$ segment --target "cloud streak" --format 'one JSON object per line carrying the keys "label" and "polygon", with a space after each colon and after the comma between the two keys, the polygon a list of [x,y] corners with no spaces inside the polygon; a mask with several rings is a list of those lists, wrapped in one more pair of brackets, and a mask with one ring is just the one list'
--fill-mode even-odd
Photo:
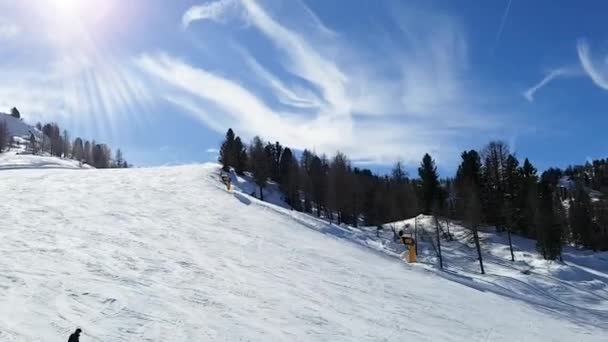
{"label": "cloud streak", "polygon": [[512,0],[508,0],[507,6],[501,20],[500,24],[499,29],[496,36],[493,48],[493,50],[496,49],[502,35],[506,21],[508,17],[510,9],[512,2]]}
{"label": "cloud streak", "polygon": [[537,91],[544,87],[557,78],[561,78],[575,76],[580,74],[579,70],[568,68],[559,68],[557,69],[550,70],[547,74],[540,82],[528,89],[524,92],[524,96],[528,101],[532,102],[534,101],[534,97]]}
{"label": "cloud streak", "polygon": [[607,64],[594,60],[590,46],[586,39],[579,39],[576,47],[579,66],[573,67],[563,67],[550,70],[542,80],[533,86],[526,90],[523,94],[528,101],[533,102],[535,98],[536,93],[555,80],[561,78],[588,76],[596,86],[604,90],[608,90],[608,68]]}
{"label": "cloud streak", "polygon": [[[432,152],[439,159],[467,146],[472,138],[471,132],[488,133],[497,127],[496,118],[483,109],[484,105],[479,100],[482,89],[469,89],[470,85],[464,81],[468,66],[466,41],[463,28],[448,15],[401,8],[394,11],[395,23],[402,29],[393,36],[388,36],[373,54],[347,42],[348,38],[330,29],[305,5],[286,16],[274,17],[271,11],[253,0],[220,0],[190,8],[183,15],[182,26],[203,31],[207,25],[228,26],[235,22],[248,24],[242,29],[269,42],[272,48],[263,59],[256,56],[257,51],[242,43],[235,49],[244,67],[237,76],[190,63],[167,53],[142,54],[135,62],[159,86],[164,87],[165,99],[189,112],[211,128],[221,133],[228,127],[236,128],[240,135],[250,138],[258,134],[298,149],[313,148],[318,152],[331,154],[339,149],[356,160],[369,163],[390,163],[399,159],[415,164],[424,152]],[[392,56],[378,61],[377,55]],[[440,162],[450,163],[447,157]]]}
{"label": "cloud streak", "polygon": [[591,79],[595,85],[605,90],[608,90],[608,67],[605,62],[602,64],[598,63],[594,63],[592,56],[591,50],[588,43],[585,39],[579,39],[577,46],[577,51],[579,59],[581,66],[585,72]]}
{"label": "cloud streak", "polygon": [[220,0],[212,2],[202,5],[194,6],[190,8],[183,14],[182,19],[182,27],[187,28],[192,22],[200,20],[210,20],[221,21],[222,19],[230,10],[235,8],[236,1],[232,0]]}

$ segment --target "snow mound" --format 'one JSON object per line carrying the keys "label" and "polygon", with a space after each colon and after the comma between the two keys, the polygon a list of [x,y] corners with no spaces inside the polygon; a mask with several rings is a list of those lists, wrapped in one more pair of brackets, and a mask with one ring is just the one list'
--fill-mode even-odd
{"label": "snow mound", "polygon": [[[0,192],[11,200],[0,201],[1,222],[0,239],[0,341],[45,341],[65,339],[77,325],[83,329],[82,341],[401,341],[488,341],[541,340],[604,341],[608,332],[602,307],[595,307],[599,318],[594,321],[580,309],[561,312],[562,306],[554,309],[493,290],[507,285],[486,283],[481,286],[470,286],[478,281],[456,270],[442,278],[425,261],[423,245],[420,264],[409,265],[398,259],[399,245],[390,240],[390,232],[384,231],[378,239],[370,228],[340,227],[286,208],[263,202],[238,189],[248,187],[246,179],[230,193],[220,181],[218,165],[207,165],[137,169],[4,171],[0,180]],[[605,271],[589,256],[582,256],[578,266],[594,270],[599,278]],[[530,290],[541,304],[553,299]]]}

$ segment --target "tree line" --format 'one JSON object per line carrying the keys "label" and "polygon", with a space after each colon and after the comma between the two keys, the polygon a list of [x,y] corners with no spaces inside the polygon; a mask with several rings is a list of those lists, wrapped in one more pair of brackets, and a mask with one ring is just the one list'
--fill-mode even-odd
{"label": "tree line", "polygon": [[[36,155],[47,154],[58,157],[71,159],[88,164],[97,168],[126,168],[130,166],[124,157],[121,149],[116,149],[114,156],[111,149],[107,144],[99,143],[94,140],[85,140],[79,137],[71,141],[69,132],[63,128],[63,131],[57,123],[47,123],[43,124],[39,122],[34,127],[39,132],[30,131],[30,135],[27,143],[26,150],[31,153]],[[0,123],[0,152],[4,152],[14,145],[6,121],[2,120]],[[11,111],[11,116],[21,120],[21,113],[14,107]]]}
{"label": "tree line", "polygon": [[376,226],[412,217],[420,213],[460,221],[471,231],[472,241],[476,244],[482,268],[481,250],[478,232],[488,226],[495,226],[497,231],[506,233],[509,239],[512,261],[514,257],[510,234],[515,234],[536,240],[539,253],[547,260],[560,259],[562,246],[566,244],[598,250],[608,250],[608,201],[601,197],[592,197],[593,191],[608,191],[608,160],[600,160],[580,166],[571,166],[564,170],[553,168],[546,170],[539,176],[537,170],[526,157],[522,163],[503,141],[492,141],[479,151],[475,150],[463,151],[455,177],[440,179],[434,160],[427,152],[421,160],[417,178],[410,178],[400,161],[396,163],[389,174],[379,175],[366,168],[355,167],[344,153],[338,152],[330,157],[305,149],[298,159],[293,150],[278,143],[267,142],[256,135],[248,146],[229,128],[220,149],[219,160],[225,171],[232,167],[239,174],[250,171],[258,187],[262,200],[268,179],[276,182],[284,195],[285,200],[293,209],[317,215],[339,224]]}
{"label": "tree line", "polygon": [[71,159],[94,166],[96,168],[127,168],[129,165],[121,150],[117,149],[113,157],[111,148],[106,143],[99,143],[94,140],[85,140],[80,137],[76,137],[72,142],[69,133],[66,129],[61,130],[60,126],[56,123],[47,123],[45,124],[37,123],[35,128],[42,132],[41,138],[37,138],[35,134],[31,131],[30,136],[28,149],[34,154],[48,153],[53,156],[61,157]]}

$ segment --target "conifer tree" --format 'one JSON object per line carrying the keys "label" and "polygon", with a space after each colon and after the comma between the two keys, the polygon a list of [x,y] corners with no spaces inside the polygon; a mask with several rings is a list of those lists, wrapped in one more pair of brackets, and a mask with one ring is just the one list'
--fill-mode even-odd
{"label": "conifer tree", "polygon": [[1,120],[3,121],[0,121],[0,152],[4,152],[8,149],[9,141],[9,135],[8,126],[5,120]]}
{"label": "conifer tree", "polygon": [[236,161],[234,166],[236,174],[243,175],[246,168],[248,158],[247,154],[247,150],[245,146],[242,142],[239,136],[236,136],[234,143],[234,149],[235,157]]}
{"label": "conifer tree", "polygon": [[439,183],[437,171],[434,161],[428,153],[424,155],[418,171],[421,182],[421,191],[420,195],[422,204],[422,210],[424,214],[429,215],[431,214],[434,203],[437,198],[439,187]]}
{"label": "conifer tree", "polygon": [[592,248],[594,235],[593,233],[594,225],[592,221],[591,206],[591,202],[589,197],[582,184],[577,183],[576,186],[574,198],[570,200],[569,215],[569,221],[573,242],[586,248]]}
{"label": "conifer tree", "polygon": [[504,219],[505,226],[508,236],[508,240],[511,257],[511,261],[515,261],[514,256],[511,234],[518,221],[521,214],[517,206],[518,200],[519,202],[518,196],[520,192],[519,188],[521,187],[521,176],[518,170],[518,165],[519,163],[517,159],[514,155],[510,154],[507,158],[502,177],[504,182],[503,187],[504,190],[503,211],[502,215]]}
{"label": "conifer tree", "polygon": [[14,118],[20,119],[21,117],[21,115],[19,111],[16,107],[13,107],[11,110],[11,116],[16,117]]}
{"label": "conifer tree", "polygon": [[561,256],[562,234],[562,224],[561,219],[563,219],[561,204],[556,195],[550,179],[551,174],[545,172],[539,185],[539,199],[537,213],[537,250],[542,254],[544,259],[549,260],[553,260]]}
{"label": "conifer tree", "polygon": [[264,200],[263,190],[266,186],[267,181],[270,175],[270,162],[266,153],[264,146],[264,144],[259,136],[255,136],[250,146],[250,150],[249,154],[250,158],[250,164],[254,179],[259,188],[260,195],[260,199]]}
{"label": "conifer tree", "polygon": [[220,148],[219,155],[219,161],[222,165],[222,169],[226,172],[228,172],[230,167],[236,165],[235,160],[236,162],[235,155],[235,134],[231,128],[229,128],[225,136],[225,139],[222,144]]}

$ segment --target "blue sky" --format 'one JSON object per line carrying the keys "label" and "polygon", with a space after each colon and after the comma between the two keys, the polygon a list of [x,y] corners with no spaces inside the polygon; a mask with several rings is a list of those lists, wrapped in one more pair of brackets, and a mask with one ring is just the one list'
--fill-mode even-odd
{"label": "blue sky", "polygon": [[74,133],[121,147],[130,161],[141,166],[214,160],[219,142],[229,126],[247,141],[257,134],[298,149],[307,147],[328,155],[340,149],[359,164],[381,169],[399,159],[414,168],[426,151],[434,156],[443,174],[452,174],[464,149],[479,148],[492,139],[505,140],[520,158],[529,157],[540,169],[571,164],[605,156],[608,95],[608,48],[604,17],[608,4],[599,1],[580,3],[569,1],[397,1],[249,0],[184,1],[140,0],[126,1],[34,0],[14,1],[0,0],[0,111],[17,106],[28,121],[57,121]]}

